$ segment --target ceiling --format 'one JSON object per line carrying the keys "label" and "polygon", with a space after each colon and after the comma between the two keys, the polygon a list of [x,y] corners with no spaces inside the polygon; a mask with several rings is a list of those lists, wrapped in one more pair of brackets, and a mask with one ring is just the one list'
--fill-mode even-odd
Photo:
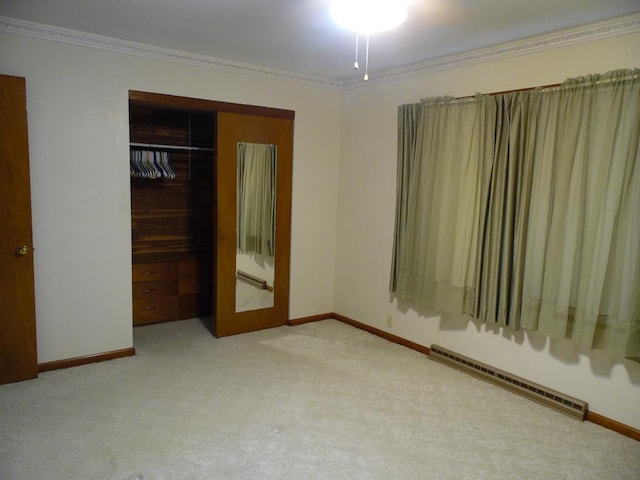
{"label": "ceiling", "polygon": [[[335,25],[329,15],[330,0],[57,0],[0,0],[0,15],[60,27],[193,53],[215,58],[341,81],[354,77],[355,34]],[[369,71],[372,78],[377,71],[431,61],[436,58],[587,24],[640,12],[640,1],[634,0],[412,0],[407,21],[396,30],[371,35]]]}

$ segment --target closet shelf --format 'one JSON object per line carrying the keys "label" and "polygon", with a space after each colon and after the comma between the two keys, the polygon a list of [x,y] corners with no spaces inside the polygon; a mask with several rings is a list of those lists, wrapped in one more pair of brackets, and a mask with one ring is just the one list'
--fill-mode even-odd
{"label": "closet shelf", "polygon": [[182,146],[162,144],[138,143],[130,143],[130,147],[135,148],[165,149],[170,150],[175,150],[198,151],[202,151],[213,152],[214,150],[213,148],[199,147],[186,146]]}

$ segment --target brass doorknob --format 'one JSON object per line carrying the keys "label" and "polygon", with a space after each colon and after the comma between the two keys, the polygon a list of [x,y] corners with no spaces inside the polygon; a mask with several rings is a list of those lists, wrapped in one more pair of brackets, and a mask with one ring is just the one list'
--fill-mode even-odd
{"label": "brass doorknob", "polygon": [[28,247],[24,245],[23,245],[16,250],[16,254],[19,256],[22,256],[27,255],[28,251]]}

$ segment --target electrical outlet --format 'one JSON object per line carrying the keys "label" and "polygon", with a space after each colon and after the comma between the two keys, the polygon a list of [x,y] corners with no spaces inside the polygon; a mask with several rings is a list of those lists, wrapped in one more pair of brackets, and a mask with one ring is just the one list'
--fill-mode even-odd
{"label": "electrical outlet", "polygon": [[388,314],[386,320],[386,325],[388,328],[392,328],[393,326],[393,318],[391,314]]}

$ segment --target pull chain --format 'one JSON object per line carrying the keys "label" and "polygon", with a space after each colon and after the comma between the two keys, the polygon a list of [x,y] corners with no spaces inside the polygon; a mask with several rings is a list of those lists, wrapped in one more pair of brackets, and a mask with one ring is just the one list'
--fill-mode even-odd
{"label": "pull chain", "polygon": [[[369,64],[369,51],[370,35],[366,33],[366,40],[365,63],[365,67],[364,82],[369,80],[368,70]],[[354,69],[357,70],[359,69],[358,57],[359,53],[359,33],[356,33],[356,41],[355,56]]]}
{"label": "pull chain", "polygon": [[370,36],[371,35],[367,34],[366,41],[366,49],[365,66],[365,70],[364,81],[368,81],[369,79],[368,73],[369,59],[369,46]]}

